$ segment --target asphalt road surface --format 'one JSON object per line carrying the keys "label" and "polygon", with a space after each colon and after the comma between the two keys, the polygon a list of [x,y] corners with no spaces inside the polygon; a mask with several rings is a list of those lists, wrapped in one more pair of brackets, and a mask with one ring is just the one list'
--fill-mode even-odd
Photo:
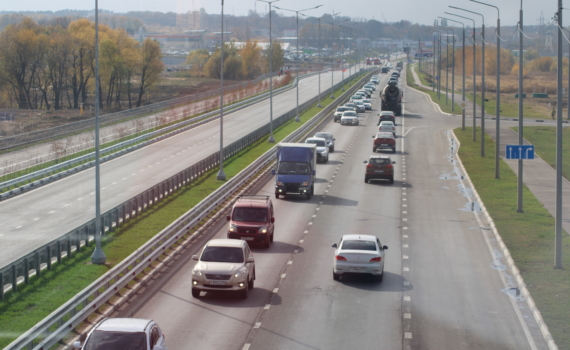
{"label": "asphalt road surface", "polygon": [[[0,267],[20,257],[38,247],[95,218],[95,188],[94,169],[89,169],[16,197],[0,202],[0,221],[3,227],[0,233],[0,247],[10,247],[3,250],[0,259]],[[103,213],[219,150],[219,121],[213,121],[101,165],[101,212]],[[269,122],[269,99],[250,107],[224,116],[224,145],[228,145]],[[273,114],[275,118],[295,107],[297,90],[293,89],[273,97]],[[318,76],[313,76],[300,81],[299,103],[303,103],[318,94]],[[321,74],[321,88],[323,92],[331,83],[331,74]],[[334,83],[339,82],[343,75],[342,71],[334,71]],[[348,71],[343,76],[348,77]]]}
{"label": "asphalt road surface", "polygon": [[[382,182],[364,183],[364,161],[371,154],[372,136],[376,132],[378,97],[372,112],[361,115],[361,126],[342,126],[331,121],[322,128],[334,134],[336,145],[328,163],[317,165],[318,182],[312,200],[294,196],[273,200],[276,216],[275,241],[269,249],[254,248],[257,278],[247,300],[221,293],[202,293],[200,300],[191,296],[191,271],[195,263],[189,258],[201,248],[200,242],[185,251],[167,273],[117,315],[150,318],[158,322],[166,333],[168,349],[398,349],[517,349],[547,349],[523,299],[511,293],[512,281],[484,221],[460,171],[454,153],[458,147],[449,130],[460,125],[460,118],[438,114],[423,94],[407,89],[406,94],[406,116],[397,119],[397,152],[391,155],[395,161],[395,183]],[[350,277],[335,281],[331,278],[334,249],[330,246],[347,233],[373,234],[379,237],[383,245],[387,245],[384,280],[380,284],[365,277]],[[257,193],[274,196],[273,178],[269,176]],[[212,237],[225,238],[228,223],[223,220],[213,229]]]}

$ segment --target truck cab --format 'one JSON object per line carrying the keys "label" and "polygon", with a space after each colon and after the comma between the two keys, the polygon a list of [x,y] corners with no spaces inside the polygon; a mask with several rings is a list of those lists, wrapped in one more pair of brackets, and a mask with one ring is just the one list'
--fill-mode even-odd
{"label": "truck cab", "polygon": [[309,200],[314,192],[314,185],[316,173],[317,148],[315,144],[285,143],[278,144],[277,161],[277,168],[273,170],[273,174],[276,175],[275,184],[275,197],[278,198],[282,195],[291,194],[297,194],[304,195]]}

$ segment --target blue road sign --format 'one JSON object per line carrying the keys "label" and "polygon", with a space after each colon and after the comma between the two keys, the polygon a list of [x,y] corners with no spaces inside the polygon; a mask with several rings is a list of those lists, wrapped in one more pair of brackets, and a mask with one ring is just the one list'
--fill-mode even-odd
{"label": "blue road sign", "polygon": [[506,155],[507,159],[534,159],[534,145],[507,145],[506,148]]}

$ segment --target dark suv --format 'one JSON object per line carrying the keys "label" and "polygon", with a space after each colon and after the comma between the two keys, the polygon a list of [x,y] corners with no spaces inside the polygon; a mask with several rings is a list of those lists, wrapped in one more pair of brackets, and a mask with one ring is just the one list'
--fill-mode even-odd
{"label": "dark suv", "polygon": [[391,158],[388,156],[375,155],[371,155],[368,161],[364,161],[365,164],[367,164],[365,170],[365,183],[369,183],[370,180],[375,179],[387,179],[392,185],[394,182],[394,169],[393,164],[395,164],[395,161],[391,161]]}
{"label": "dark suv", "polygon": [[226,217],[229,223],[227,238],[232,239],[239,239],[247,241],[250,244],[260,244],[268,249],[274,237],[274,224],[275,220],[272,202],[269,196],[261,195],[240,195],[232,208],[231,214]]}
{"label": "dark suv", "polygon": [[396,141],[393,134],[390,132],[379,132],[374,136],[372,136],[374,140],[373,143],[373,152],[375,152],[380,149],[391,149],[394,154],[396,151]]}

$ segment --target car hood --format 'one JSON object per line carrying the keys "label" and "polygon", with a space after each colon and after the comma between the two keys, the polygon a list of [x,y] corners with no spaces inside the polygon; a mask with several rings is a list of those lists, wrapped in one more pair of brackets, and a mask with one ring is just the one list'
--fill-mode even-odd
{"label": "car hood", "polygon": [[316,149],[318,153],[321,153],[326,151],[327,149],[327,147],[317,147]]}
{"label": "car hood", "polygon": [[229,274],[234,273],[246,264],[244,263],[235,263],[213,262],[206,262],[200,261],[195,265],[194,270],[198,270],[204,272],[212,273]]}

